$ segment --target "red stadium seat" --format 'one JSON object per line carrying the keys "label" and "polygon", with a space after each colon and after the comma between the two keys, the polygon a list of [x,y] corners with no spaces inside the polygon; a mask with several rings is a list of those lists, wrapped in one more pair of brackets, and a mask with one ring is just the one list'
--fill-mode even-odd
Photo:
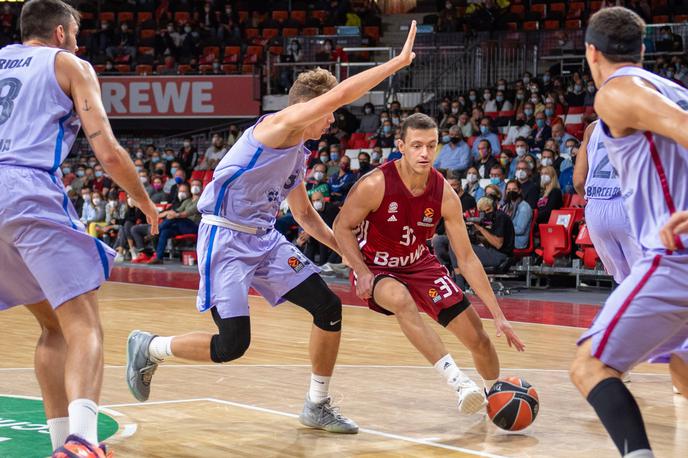
{"label": "red stadium seat", "polygon": [[213,68],[212,65],[206,64],[202,64],[200,65],[199,66],[199,73],[203,74],[207,74],[211,73]]}
{"label": "red stadium seat", "polygon": [[246,51],[246,55],[248,56],[255,55],[259,58],[262,57],[263,51],[263,47],[261,46],[248,46]]}
{"label": "red stadium seat", "polygon": [[571,200],[573,196],[573,194],[569,193],[565,193],[562,197],[563,202],[562,205],[564,207],[569,207],[570,205]]}
{"label": "red stadium seat", "polygon": [[687,22],[688,20],[688,15],[684,14],[673,15],[673,22],[680,23]]}
{"label": "red stadium seat", "polygon": [[581,18],[585,9],[585,2],[570,2],[567,15],[567,19],[577,19]]}
{"label": "red stadium seat", "polygon": [[221,67],[222,71],[227,74],[237,73],[237,65],[235,64],[223,64]]}
{"label": "red stadium seat", "polygon": [[[206,171],[205,172],[203,178],[201,181],[204,183],[208,183],[212,180],[214,174],[214,170],[208,170]],[[205,188],[205,184],[204,185]]]}
{"label": "red stadium seat", "polygon": [[539,30],[539,22],[535,21],[527,21],[523,23],[523,30],[528,31],[535,31]]}
{"label": "red stadium seat", "polygon": [[536,254],[543,257],[543,263],[553,266],[555,258],[566,256],[570,254],[572,249],[572,234],[574,225],[576,222],[576,209],[552,210],[548,223],[539,225],[539,229],[541,241],[541,248],[535,250]]}
{"label": "red stadium seat", "polygon": [[535,248],[534,237],[535,230],[538,213],[538,209],[534,209],[532,215],[530,227],[529,244],[527,248],[521,249],[513,249],[513,257],[521,258],[529,256],[533,254]]}
{"label": "red stadium seat", "polygon": [[220,55],[220,48],[216,46],[207,46],[203,48],[201,61],[209,64],[213,62],[215,58],[219,59]]}
{"label": "red stadium seat", "polygon": [[291,19],[292,19],[302,24],[305,22],[306,18],[306,11],[304,10],[293,10],[290,15]]}
{"label": "red stadium seat", "polygon": [[307,27],[302,30],[302,34],[305,36],[314,36],[319,34],[320,32],[319,28],[315,27]]}
{"label": "red stadium seat", "polygon": [[327,19],[328,13],[327,11],[323,10],[316,10],[312,12],[313,17],[317,18],[318,19],[322,22],[321,23],[325,21]]}
{"label": "red stadium seat", "polygon": [[134,12],[126,11],[122,11],[124,12],[119,12],[117,15],[117,19],[119,24],[126,22],[130,24],[134,23]]}
{"label": "red stadium seat", "polygon": [[270,48],[269,46],[268,52],[273,55],[277,55],[278,56],[282,54],[284,50],[282,46],[271,46]]}
{"label": "red stadium seat", "polygon": [[518,23],[514,22],[508,22],[507,25],[507,30],[510,32],[514,32],[518,31]]}
{"label": "red stadium seat", "polygon": [[592,13],[596,12],[600,10],[602,6],[603,1],[591,1],[590,4],[590,12]]}
{"label": "red stadium seat", "polygon": [[239,11],[238,13],[239,23],[241,24],[245,23],[248,19],[250,15],[250,12],[248,11]]}
{"label": "red stadium seat", "polygon": [[540,19],[545,18],[546,16],[546,10],[547,5],[545,4],[531,4],[529,13],[529,17],[536,17]]}
{"label": "red stadium seat", "polygon": [[569,19],[565,21],[565,29],[568,30],[578,30],[582,28],[582,24],[581,20],[577,19]]}
{"label": "red stadium seat", "polygon": [[299,31],[298,28],[296,28],[286,27],[282,29],[282,36],[287,37],[294,37],[299,35]]}
{"label": "red stadium seat", "polygon": [[113,12],[101,12],[99,15],[99,20],[102,21],[107,21],[111,23],[111,24],[115,22],[115,13]]}
{"label": "red stadium seat", "polygon": [[141,11],[143,12],[137,12],[137,23],[140,25],[147,22],[152,21],[153,21],[153,16],[152,12]]}
{"label": "red stadium seat", "polygon": [[276,10],[271,12],[272,19],[281,23],[288,19],[289,15],[288,11],[282,10]]}
{"label": "red stadium seat", "polygon": [[583,260],[584,266],[590,269],[595,269],[600,258],[594,247],[586,225],[582,225],[579,232],[576,242],[580,249],[576,251],[576,256]]}
{"label": "red stadium seat", "polygon": [[576,193],[577,194],[573,194],[571,199],[569,203],[564,207],[583,208],[587,205],[587,200],[583,197]]}
{"label": "red stadium seat", "polygon": [[191,174],[190,180],[198,180],[202,181],[205,174],[205,171],[203,170],[193,170]]}
{"label": "red stadium seat", "polygon": [[561,28],[561,24],[559,20],[545,20],[544,23],[544,29],[547,30],[558,30]]}
{"label": "red stadium seat", "polygon": [[259,37],[260,36],[260,32],[259,29],[255,28],[246,28],[245,31],[245,35],[247,39]]}
{"label": "red stadium seat", "polygon": [[523,5],[513,4],[515,5],[511,5],[510,9],[510,13],[522,20],[525,14],[525,6]]}
{"label": "red stadium seat", "polygon": [[261,36],[265,39],[270,39],[278,36],[279,34],[279,29],[275,28],[264,28]]}
{"label": "red stadium seat", "polygon": [[336,28],[331,26],[325,26],[327,27],[323,27],[323,35],[336,35]]}
{"label": "red stadium seat", "polygon": [[116,71],[120,73],[130,73],[131,71],[131,66],[128,64],[120,64],[115,66]]}
{"label": "red stadium seat", "polygon": [[352,133],[349,139],[348,146],[351,149],[370,148],[370,134],[362,133]]}
{"label": "red stadium seat", "polygon": [[657,15],[652,17],[652,22],[655,24],[661,24],[668,23],[669,21],[669,16],[667,15]]}
{"label": "red stadium seat", "polygon": [[498,114],[498,112],[485,112],[484,115],[491,118],[493,120],[497,118]]}
{"label": "red stadium seat", "polygon": [[105,65],[99,64],[95,64],[93,65],[94,71],[98,74],[103,73],[105,70]]}
{"label": "red stadium seat", "polygon": [[248,64],[243,64],[241,67],[241,73],[244,74],[248,74],[253,73],[255,68],[254,65]]}
{"label": "red stadium seat", "polygon": [[190,14],[187,12],[183,11],[179,11],[174,13],[174,20],[175,22],[180,24],[184,24],[188,23],[190,19]]}
{"label": "red stadium seat", "polygon": [[186,74],[191,73],[193,72],[193,68],[189,65],[179,65],[177,71],[178,69],[178,73],[183,75]]}
{"label": "red stadium seat", "polygon": [[363,29],[363,35],[368,37],[375,43],[379,42],[380,36],[380,28],[377,26],[365,26]]}
{"label": "red stadium seat", "polygon": [[143,65],[137,65],[136,68],[136,73],[139,75],[149,75],[153,73],[153,66],[151,65],[145,65],[141,64]]}
{"label": "red stadium seat", "polygon": [[549,12],[548,17],[557,18],[563,18],[565,14],[566,10],[566,4],[563,2],[559,2],[557,3],[551,3],[549,6]]}

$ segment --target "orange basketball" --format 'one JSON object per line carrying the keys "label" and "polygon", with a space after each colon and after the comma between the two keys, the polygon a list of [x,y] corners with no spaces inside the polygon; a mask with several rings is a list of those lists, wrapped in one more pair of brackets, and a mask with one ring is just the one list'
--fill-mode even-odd
{"label": "orange basketball", "polygon": [[488,401],[487,410],[489,417],[495,425],[502,429],[510,431],[518,431],[527,427],[532,424],[538,414],[539,406],[539,400],[538,395],[535,389],[523,379],[516,377],[511,377],[503,379],[497,380],[488,394],[487,399]]}

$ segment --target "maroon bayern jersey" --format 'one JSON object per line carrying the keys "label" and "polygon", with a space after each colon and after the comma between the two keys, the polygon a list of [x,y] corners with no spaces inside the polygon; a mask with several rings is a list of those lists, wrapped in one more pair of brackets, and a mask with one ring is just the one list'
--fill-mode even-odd
{"label": "maroon bayern jersey", "polygon": [[434,169],[431,169],[425,191],[420,196],[413,196],[401,179],[395,161],[386,163],[379,167],[385,178],[384,197],[378,209],[370,213],[357,229],[357,236],[360,249],[367,265],[393,270],[402,269],[412,266],[430,254],[425,241],[431,238],[440,219],[444,184],[443,176]]}

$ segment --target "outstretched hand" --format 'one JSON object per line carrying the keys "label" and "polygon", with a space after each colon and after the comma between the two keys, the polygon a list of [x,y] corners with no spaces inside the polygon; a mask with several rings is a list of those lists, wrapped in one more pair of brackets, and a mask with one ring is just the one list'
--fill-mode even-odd
{"label": "outstretched hand", "polygon": [[509,321],[505,318],[495,318],[495,322],[496,332],[497,337],[501,337],[502,333],[506,337],[509,347],[515,347],[516,350],[520,352],[525,351],[525,345],[516,334],[511,325]]}
{"label": "outstretched hand", "polygon": [[409,32],[406,41],[402,50],[398,57],[405,67],[411,64],[415,57],[415,53],[413,52],[413,48],[415,40],[417,28],[416,21],[414,20],[409,28]]}
{"label": "outstretched hand", "polygon": [[688,211],[682,211],[680,212],[674,213],[667,223],[660,231],[660,238],[665,247],[670,250],[677,250],[676,235],[688,233]]}

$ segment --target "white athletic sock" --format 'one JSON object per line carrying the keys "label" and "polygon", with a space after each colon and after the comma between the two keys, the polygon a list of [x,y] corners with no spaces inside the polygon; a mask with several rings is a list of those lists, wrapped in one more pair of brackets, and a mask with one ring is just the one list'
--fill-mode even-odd
{"label": "white athletic sock", "polygon": [[448,353],[434,364],[435,369],[441,374],[452,388],[457,389],[461,382],[470,381],[470,379],[460,370],[451,356]]}
{"label": "white athletic sock", "polygon": [[162,337],[158,336],[153,338],[149,346],[149,353],[152,360],[157,363],[161,363],[165,358],[173,356],[171,348],[171,345],[173,337]]}
{"label": "white athletic sock", "polygon": [[130,253],[132,257],[132,259],[136,259],[137,258],[139,253],[134,248],[130,248]]}
{"label": "white athletic sock", "polygon": [[65,444],[66,439],[69,434],[69,417],[61,417],[59,418],[53,418],[47,420],[47,424],[49,429],[52,446],[52,449],[55,450]]}
{"label": "white athletic sock", "polygon": [[328,397],[329,389],[329,385],[331,377],[311,374],[311,379],[309,393],[309,398],[311,402],[319,403],[323,401]]}
{"label": "white athletic sock", "polygon": [[97,430],[97,424],[98,406],[94,401],[87,399],[76,399],[71,402],[68,407],[69,417],[69,430],[70,434],[75,434],[92,444],[96,445],[98,443]]}
{"label": "white athletic sock", "polygon": [[483,377],[483,384],[486,391],[489,392],[492,387],[497,380],[498,379],[484,379]]}

